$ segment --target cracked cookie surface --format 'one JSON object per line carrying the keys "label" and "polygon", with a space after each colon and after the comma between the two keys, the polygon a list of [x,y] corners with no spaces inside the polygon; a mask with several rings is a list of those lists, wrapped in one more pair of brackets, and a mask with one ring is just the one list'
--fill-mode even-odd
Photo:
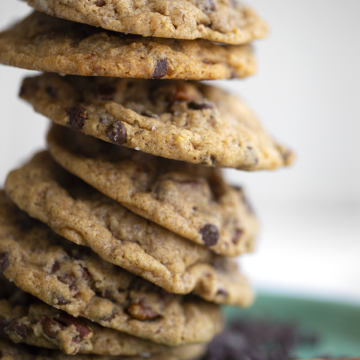
{"label": "cracked cookie surface", "polygon": [[218,169],[165,159],[111,144],[54,124],[48,135],[48,144],[49,152],[60,165],[89,184],[135,213],[201,245],[205,246],[215,252],[230,256],[235,256],[252,249],[258,230],[257,220],[241,188],[235,188],[227,184]]}
{"label": "cracked cookie surface", "polygon": [[166,345],[176,345],[208,342],[223,328],[223,322],[219,306],[204,301],[194,296],[184,296],[171,294],[144,280],[118,267],[104,261],[87,248],[76,245],[56,235],[48,227],[19,210],[6,196],[4,192],[0,192],[0,268],[6,278],[14,282],[17,287],[56,308],[63,310],[76,317],[82,316],[103,326]]}
{"label": "cracked cookie surface", "polygon": [[252,48],[248,45],[240,46],[223,46],[214,44],[205,40],[180,40],[156,38],[147,38],[137,35],[128,35],[103,30],[103,29],[55,18],[42,13],[35,12],[25,19],[8,30],[0,34],[0,62],[7,65],[33,70],[71,75],[94,76],[107,76],[116,77],[208,80],[237,78],[241,78],[255,73],[257,67]]}
{"label": "cracked cookie surface", "polygon": [[[88,246],[105,260],[121,267],[154,283],[169,292],[185,294],[192,291],[207,301],[223,304],[246,306],[252,301],[252,292],[246,280],[239,272],[236,263],[232,260],[215,254],[204,247],[193,243],[131,212],[114,200],[110,199],[60,167],[47,152],[41,152],[34,156],[32,160],[21,168],[11,172],[6,181],[6,190],[14,202],[31,216],[44,222],[60,235],[77,244]],[[249,243],[245,247],[252,248],[253,244]]]}
{"label": "cracked cookie surface", "polygon": [[58,349],[69,355],[74,355],[78,353],[84,353],[116,356],[120,355],[125,356],[160,354],[174,355],[180,358],[196,358],[202,354],[204,349],[203,345],[195,345],[176,347],[170,347],[145,340],[115,330],[102,327],[88,320],[81,318],[76,318],[62,311],[41,302],[33,296],[24,292],[8,281],[1,274],[0,279],[0,337],[4,336],[15,343],[21,343],[49,349]]}
{"label": "cracked cookie surface", "polygon": [[0,338],[0,355],[2,360],[71,360],[75,359],[79,360],[183,360],[192,359],[192,357],[187,355],[185,351],[185,356],[178,357],[165,354],[158,354],[151,356],[133,356],[129,357],[125,356],[91,355],[81,354],[77,354],[75,358],[71,355],[67,355],[59,351],[43,349],[30,346],[15,344],[9,341]]}
{"label": "cracked cookie surface", "polygon": [[291,164],[294,155],[290,150],[274,141],[264,129],[254,114],[239,98],[213,86],[179,80],[170,80],[118,79],[99,77],[82,77],[72,76],[62,77],[56,74],[44,74],[38,77],[26,78],[23,83],[20,94],[23,99],[31,103],[36,111],[46,116],[56,123],[115,144],[121,145],[158,156],[198,164],[220,167],[230,167],[250,171],[266,169],[274,169]]}
{"label": "cracked cookie surface", "polygon": [[26,0],[28,4],[37,10],[54,16],[119,32],[137,34],[144,36],[184,39],[191,40],[201,38],[216,42],[232,44],[244,44],[256,39],[265,38],[268,32],[267,26],[253,10],[234,0],[132,0],[121,1],[117,0]]}

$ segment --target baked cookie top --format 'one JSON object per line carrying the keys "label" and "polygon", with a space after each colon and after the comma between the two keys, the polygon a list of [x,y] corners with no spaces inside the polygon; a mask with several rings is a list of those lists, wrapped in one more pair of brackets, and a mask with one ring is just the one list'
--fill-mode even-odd
{"label": "baked cookie top", "polygon": [[[133,356],[129,357],[125,356],[109,356],[105,355],[101,356],[93,355],[77,354],[75,359],[72,355],[67,355],[59,351],[45,349],[19,344],[15,344],[7,340],[0,338],[0,355],[2,360],[75,360],[73,359],[80,360],[179,360],[194,359],[190,356],[182,356],[178,357],[165,354],[158,354],[151,356]],[[185,354],[186,350],[184,350]]]}
{"label": "baked cookie top", "polygon": [[252,249],[258,230],[258,222],[241,188],[235,188],[226,183],[218,169],[165,159],[111,144],[54,124],[48,135],[48,144],[49,152],[60,165],[89,184],[135,213],[168,229],[173,232],[223,255],[235,256]]}
{"label": "baked cookie top", "polygon": [[19,96],[32,104],[36,111],[48,117],[56,123],[115,144],[121,145],[158,156],[198,164],[221,167],[229,167],[246,170],[274,169],[291,164],[294,154],[288,149],[274,141],[264,129],[250,109],[237,97],[215,87],[195,82],[188,82],[180,80],[171,80],[167,81],[157,80],[149,81],[141,79],[119,79],[99,77],[80,77],[72,76],[62,77],[56,74],[44,74],[40,76],[25,79]]}
{"label": "baked cookie top", "polygon": [[115,329],[142,338],[167,345],[175,345],[208,342],[222,329],[223,323],[219,306],[204,301],[193,296],[185,296],[170,294],[150,283],[118,267],[104,261],[89,249],[74,244],[56,235],[46,226],[17,209],[6,197],[5,192],[0,192],[0,267],[5,277],[11,280],[22,290],[29,293],[55,308],[63,310],[76,317],[82,316],[103,326]]}
{"label": "baked cookie top", "polygon": [[254,54],[250,45],[238,46],[222,46],[203,40],[180,40],[157,38],[147,38],[137,35],[128,35],[52,17],[43,13],[35,12],[25,19],[8,30],[0,34],[0,63],[27,69],[71,75],[94,76],[106,76],[128,78],[150,78],[202,80],[239,78],[254,74],[257,68]]}
{"label": "baked cookie top", "polygon": [[0,281],[0,286],[11,291],[9,295],[5,297],[0,294],[0,327],[1,335],[6,337],[15,343],[21,343],[49,349],[58,349],[69,355],[74,355],[78,353],[89,353],[103,355],[124,355],[128,356],[156,354],[181,355],[193,353],[193,359],[203,352],[203,345],[193,345],[174,347],[170,347],[135,337],[119,331],[102,327],[88,320],[81,318],[76,318],[62,311],[41,302],[35,298],[19,289],[1,276]]}
{"label": "baked cookie top", "polygon": [[[44,222],[56,232],[77,244],[87,246],[106,261],[119,266],[154,283],[169,292],[185,294],[192,291],[208,301],[233,305],[248,305],[252,299],[252,293],[246,280],[240,273],[234,261],[215,254],[208,249],[185,239],[131,212],[114,200],[110,199],[60,167],[46,151],[36,155],[31,161],[21,168],[11,172],[6,181],[6,190],[14,202],[31,216]],[[252,243],[244,244],[244,250],[254,247]]]}
{"label": "baked cookie top", "polygon": [[247,43],[253,40],[263,38],[268,34],[268,28],[264,21],[251,9],[234,0],[151,0],[147,1],[129,0],[124,1],[114,0],[25,0],[35,9],[53,16],[91,25],[118,32],[137,34],[145,36],[194,40],[200,38],[217,42],[237,45]]}

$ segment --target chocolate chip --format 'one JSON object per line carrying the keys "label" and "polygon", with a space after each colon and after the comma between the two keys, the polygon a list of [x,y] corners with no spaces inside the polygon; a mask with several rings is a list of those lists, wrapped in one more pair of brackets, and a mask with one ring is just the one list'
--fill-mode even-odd
{"label": "chocolate chip", "polygon": [[217,295],[220,295],[226,297],[228,296],[228,294],[225,290],[221,289],[220,288],[217,292]]}
{"label": "chocolate chip", "polygon": [[84,280],[88,280],[90,276],[90,273],[87,268],[82,266],[83,265],[80,265],[82,272],[82,276]]}
{"label": "chocolate chip", "polygon": [[236,245],[240,240],[243,234],[243,230],[238,228],[236,229],[235,230],[233,234],[232,243]]}
{"label": "chocolate chip", "polygon": [[156,319],[159,315],[151,309],[143,304],[142,302],[138,302],[140,303],[135,303],[128,306],[127,311],[131,317],[135,318],[135,319],[143,321],[148,320],[152,320]]}
{"label": "chocolate chip", "polygon": [[45,89],[47,94],[52,98],[55,98],[57,95],[57,90],[55,89],[51,86],[47,86]]}
{"label": "chocolate chip", "polygon": [[107,299],[112,300],[114,299],[113,293],[112,291],[107,289],[108,290],[106,290],[102,292],[102,296]]}
{"label": "chocolate chip", "polygon": [[96,2],[95,0],[95,5],[99,7],[102,7],[106,5],[105,1],[103,0],[97,0]]}
{"label": "chocolate chip", "polygon": [[6,332],[12,331],[13,332],[14,332],[24,339],[27,337],[27,329],[25,325],[18,322],[15,322],[6,327]]}
{"label": "chocolate chip", "polygon": [[62,312],[55,320],[59,322],[59,323],[63,325],[68,326],[74,325],[76,329],[79,334],[80,339],[87,337],[91,334],[92,334],[92,330],[90,329],[83,323],[74,317],[66,313]]}
{"label": "chocolate chip", "polygon": [[50,271],[50,274],[54,274],[55,273],[60,269],[60,265],[58,261],[55,261]]}
{"label": "chocolate chip", "polygon": [[67,300],[61,296],[60,295],[57,299],[57,305],[66,305],[71,303],[71,301],[69,300]]}
{"label": "chocolate chip", "polygon": [[9,265],[8,256],[8,254],[4,252],[0,254],[0,270],[3,271],[7,269]]}
{"label": "chocolate chip", "polygon": [[195,110],[213,109],[215,108],[215,104],[206,100],[193,100],[195,101],[191,101],[188,105],[189,108]]}
{"label": "chocolate chip", "polygon": [[169,65],[167,60],[165,59],[160,59],[162,60],[157,60],[155,67],[155,69],[152,75],[152,78],[155,79],[159,79],[165,76],[167,73]]}
{"label": "chocolate chip", "polygon": [[42,324],[45,335],[49,337],[50,338],[55,338],[60,330],[64,329],[65,327],[61,324],[47,317],[44,317],[46,318],[42,320]]}
{"label": "chocolate chip", "polygon": [[201,236],[202,234],[202,239],[205,245],[207,246],[211,246],[215,245],[218,241],[219,239],[219,235],[220,235],[218,230],[217,227],[211,224],[206,224],[200,231]]}
{"label": "chocolate chip", "polygon": [[86,109],[82,106],[80,105],[76,105],[67,109],[66,109],[69,119],[68,126],[73,130],[81,130],[84,125],[87,115]]}
{"label": "chocolate chip", "polygon": [[116,88],[114,86],[106,84],[102,84],[100,85],[99,85],[97,90],[101,100],[112,100],[116,92]]}
{"label": "chocolate chip", "polygon": [[75,277],[71,274],[65,274],[59,277],[58,276],[59,281],[60,281],[65,284],[69,286],[70,290],[75,290],[77,289],[76,285],[76,281]]}
{"label": "chocolate chip", "polygon": [[109,126],[107,130],[106,135],[110,141],[119,145],[126,143],[127,139],[127,136],[126,129],[122,122],[117,120],[114,123]]}
{"label": "chocolate chip", "polygon": [[102,321],[109,322],[111,322],[115,317],[115,312],[113,312],[110,316],[103,318]]}

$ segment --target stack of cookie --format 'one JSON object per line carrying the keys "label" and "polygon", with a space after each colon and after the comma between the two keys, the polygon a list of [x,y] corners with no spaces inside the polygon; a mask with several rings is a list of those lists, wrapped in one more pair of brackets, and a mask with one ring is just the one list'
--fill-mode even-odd
{"label": "stack of cookie", "polygon": [[38,153],[26,164],[8,175],[4,191],[0,191],[0,298],[0,355],[13,359],[67,359],[67,354],[82,359],[104,359],[127,356],[131,359],[192,359],[200,357],[206,344],[223,329],[220,304],[247,306],[253,301],[252,289],[231,258],[253,250],[258,228],[257,220],[242,189],[227,184],[219,168],[228,167],[244,170],[274,169],[292,163],[292,152],[272,139],[263,128],[249,108],[237,98],[217,88],[191,80],[241,78],[256,72],[255,58],[249,41],[266,36],[267,27],[252,10],[231,0],[152,0],[148,1],[90,0],[25,0],[38,11],[0,35],[0,63],[48,73],[24,79],[20,96],[53,122],[47,138],[48,150]]}

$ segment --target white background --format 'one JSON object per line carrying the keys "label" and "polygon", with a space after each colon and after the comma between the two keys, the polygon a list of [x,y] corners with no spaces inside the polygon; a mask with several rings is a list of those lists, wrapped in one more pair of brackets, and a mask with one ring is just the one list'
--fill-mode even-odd
{"label": "white background", "polygon": [[[267,129],[279,139],[292,147],[298,153],[298,160],[292,168],[273,172],[246,173],[232,170],[226,172],[231,182],[245,185],[262,222],[262,230],[256,254],[244,256],[241,265],[257,287],[272,290],[334,297],[360,301],[360,75],[360,0],[248,0],[268,22],[272,30],[269,39],[256,43],[256,48],[259,59],[259,74],[246,80],[220,82],[216,84],[236,92],[249,103],[261,118]],[[4,182],[7,172],[27,158],[37,149],[44,147],[44,136],[48,121],[33,112],[31,108],[17,98],[21,78],[34,72],[0,66],[0,108],[1,112],[0,149],[0,185]],[[0,0],[0,28],[29,13],[27,4],[14,0],[8,1]]]}

